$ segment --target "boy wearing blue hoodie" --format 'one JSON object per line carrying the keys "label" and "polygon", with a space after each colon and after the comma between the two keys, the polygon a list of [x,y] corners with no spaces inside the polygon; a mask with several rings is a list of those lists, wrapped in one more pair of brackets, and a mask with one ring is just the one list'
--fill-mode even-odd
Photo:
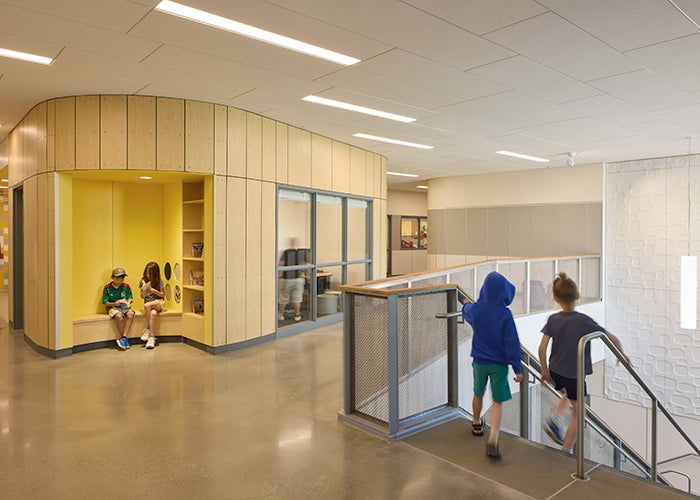
{"label": "boy wearing blue hoodie", "polygon": [[490,431],[486,449],[487,456],[494,459],[500,458],[498,439],[502,414],[502,402],[512,399],[508,379],[508,365],[512,366],[515,376],[514,380],[519,383],[522,379],[520,351],[520,343],[512,313],[508,308],[515,296],[515,286],[498,272],[491,272],[486,276],[476,303],[464,303],[462,311],[463,318],[473,327],[472,352],[471,350],[474,383],[473,414],[472,433],[476,436],[483,436],[482,404],[487,383],[490,379],[493,403],[491,414]]}

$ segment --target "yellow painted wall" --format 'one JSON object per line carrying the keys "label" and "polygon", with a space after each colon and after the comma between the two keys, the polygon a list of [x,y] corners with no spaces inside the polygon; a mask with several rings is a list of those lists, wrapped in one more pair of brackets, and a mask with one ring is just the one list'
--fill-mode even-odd
{"label": "yellow painted wall", "polygon": [[[74,266],[73,279],[73,315],[80,315],[106,312],[101,300],[102,287],[110,281],[111,272],[114,267],[123,267],[129,275],[125,281],[131,286],[134,297],[134,310],[143,311],[143,301],[138,295],[138,284],[146,263],[152,260],[159,263],[162,273],[165,261],[164,251],[166,219],[175,219],[171,215],[165,216],[164,187],[159,184],[155,185],[75,179],[73,186],[73,260],[80,265]],[[172,220],[169,227],[177,227]]]}

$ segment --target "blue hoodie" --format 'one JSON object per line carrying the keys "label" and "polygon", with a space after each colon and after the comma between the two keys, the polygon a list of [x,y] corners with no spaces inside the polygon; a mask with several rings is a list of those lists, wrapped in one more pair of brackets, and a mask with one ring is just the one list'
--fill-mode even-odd
{"label": "blue hoodie", "polygon": [[481,288],[477,303],[465,303],[462,310],[463,317],[473,328],[472,350],[471,355],[477,364],[498,364],[511,365],[515,374],[519,374],[521,370],[520,343],[512,314],[507,306],[511,304],[515,294],[515,286],[502,275],[497,272],[492,272],[487,275]]}

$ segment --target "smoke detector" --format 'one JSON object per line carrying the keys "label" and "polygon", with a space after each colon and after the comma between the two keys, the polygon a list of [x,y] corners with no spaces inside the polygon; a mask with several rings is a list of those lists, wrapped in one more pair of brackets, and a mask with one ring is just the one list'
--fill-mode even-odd
{"label": "smoke detector", "polygon": [[567,160],[567,164],[569,167],[573,167],[575,164],[575,162],[576,152],[570,152],[569,151]]}

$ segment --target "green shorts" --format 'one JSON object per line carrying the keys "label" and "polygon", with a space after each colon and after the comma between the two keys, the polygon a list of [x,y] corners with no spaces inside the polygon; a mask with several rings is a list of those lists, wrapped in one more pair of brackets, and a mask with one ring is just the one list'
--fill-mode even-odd
{"label": "green shorts", "polygon": [[485,393],[487,382],[490,378],[492,396],[493,402],[503,402],[511,399],[511,393],[508,380],[508,373],[509,369],[508,365],[494,364],[479,364],[472,362],[473,371],[474,385],[473,391],[475,396],[482,397]]}

